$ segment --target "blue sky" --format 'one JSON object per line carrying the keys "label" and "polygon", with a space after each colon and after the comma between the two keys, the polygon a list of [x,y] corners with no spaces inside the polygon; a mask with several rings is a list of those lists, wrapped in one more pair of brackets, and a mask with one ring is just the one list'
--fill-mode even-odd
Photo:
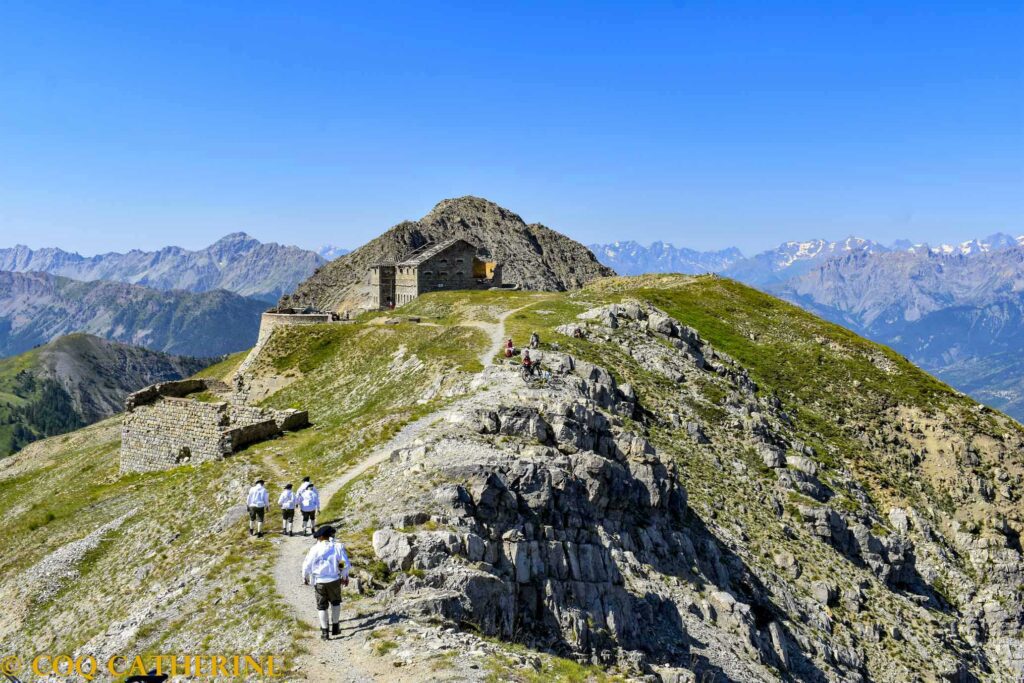
{"label": "blue sky", "polygon": [[1000,230],[1024,234],[1024,2],[922,2],[421,3],[257,2],[5,2],[0,9],[0,245],[59,246],[88,253],[176,244],[198,248],[231,231],[244,230],[261,239],[312,246],[327,242],[354,247],[402,219],[419,217],[444,197],[478,194],[586,242],[660,239],[695,248],[738,246],[750,253],[792,238],[860,236],[951,242]]}

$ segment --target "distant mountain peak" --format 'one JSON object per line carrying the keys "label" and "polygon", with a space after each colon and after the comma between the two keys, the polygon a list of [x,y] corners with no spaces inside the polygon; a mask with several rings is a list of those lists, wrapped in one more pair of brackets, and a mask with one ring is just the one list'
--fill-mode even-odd
{"label": "distant mountain peak", "polygon": [[729,247],[721,250],[702,252],[687,248],[675,247],[671,242],[655,241],[646,246],[633,240],[626,240],[603,244],[592,244],[588,246],[601,262],[623,275],[634,275],[652,272],[675,272],[693,274],[719,271],[743,259],[743,254],[735,247]]}
{"label": "distant mountain peak", "polygon": [[344,255],[351,252],[349,249],[335,245],[329,244],[324,244],[316,249],[316,253],[326,260],[331,261]]}
{"label": "distant mountain peak", "polygon": [[211,246],[223,244],[260,242],[244,231],[237,231],[225,235],[218,240]]}
{"label": "distant mountain peak", "polygon": [[316,253],[275,243],[262,243],[243,231],[228,233],[208,247],[195,251],[172,246],[155,251],[132,250],[126,253],[114,252],[87,257],[53,248],[34,250],[21,246],[0,250],[0,270],[14,272],[40,271],[80,281],[101,280],[139,284],[159,290],[180,289],[195,292],[203,292],[221,289],[273,303],[283,294],[290,291],[326,261]]}

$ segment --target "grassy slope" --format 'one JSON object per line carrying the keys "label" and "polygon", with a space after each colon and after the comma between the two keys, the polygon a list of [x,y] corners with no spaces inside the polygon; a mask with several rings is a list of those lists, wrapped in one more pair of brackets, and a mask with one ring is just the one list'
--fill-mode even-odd
{"label": "grassy slope", "polygon": [[[825,458],[836,458],[866,477],[872,497],[922,496],[906,482],[904,468],[866,451],[834,417],[882,419],[884,406],[907,402],[931,413],[941,409],[988,430],[1020,429],[999,415],[978,415],[967,401],[889,351],[745,287],[719,278],[660,278],[603,281],[579,293],[563,295],[497,292],[450,292],[427,296],[397,313],[424,316],[424,324],[379,325],[382,314],[365,315],[358,324],[314,326],[277,333],[253,373],[283,375],[289,383],[266,402],[271,405],[308,407],[313,428],[249,448],[226,462],[145,475],[117,476],[118,423],[114,420],[35,444],[0,465],[0,509],[7,510],[0,538],[0,597],[12,600],[11,616],[19,613],[17,572],[124,511],[139,510],[113,538],[88,555],[80,573],[54,601],[35,605],[15,634],[0,625],[0,639],[29,651],[72,651],[115,622],[124,621],[156,594],[165,606],[155,610],[122,650],[130,652],[180,648],[295,654],[301,632],[276,599],[269,574],[273,550],[269,540],[249,540],[243,521],[222,519],[257,475],[265,476],[272,491],[307,474],[318,480],[333,477],[408,421],[441,405],[445,391],[479,367],[476,359],[488,342],[482,330],[456,324],[467,319],[492,319],[499,311],[529,306],[509,319],[509,328],[518,344],[536,329],[545,341],[555,338],[552,329],[592,304],[636,295],[666,309],[748,367],[764,391],[777,393],[787,406],[797,407],[796,426]],[[654,432],[658,445],[678,454],[694,506],[710,519],[724,513],[747,529],[764,529],[764,542],[799,552],[806,540],[792,541],[781,534],[773,515],[754,506],[739,506],[733,481],[712,463],[696,459],[675,432]],[[642,400],[656,409],[670,387],[622,353],[562,337],[563,348],[612,365],[620,379],[635,383]],[[692,407],[709,419],[722,416],[720,388],[709,379]],[[172,596],[176,584],[193,575],[209,588],[184,598]],[[828,550],[813,571],[825,576],[845,566]],[[230,373],[242,357],[236,356],[202,374]],[[769,558],[753,544],[751,563],[771,571]],[[18,625],[10,615],[1,624]],[[357,563],[371,560],[357,553]]]}
{"label": "grassy slope", "polygon": [[[32,373],[39,368],[40,349],[33,350],[12,357],[0,359],[0,458],[21,448],[26,444],[41,437],[80,427],[85,423],[74,413],[70,397],[59,385],[51,381],[33,381],[30,387],[26,385],[20,373]],[[32,409],[33,419],[26,419],[19,411]]]}
{"label": "grassy slope", "polygon": [[[476,358],[488,343],[483,332],[472,328],[420,326],[407,323],[398,326],[326,325],[275,335],[268,352],[272,364],[255,370],[296,375],[297,381],[271,398],[272,405],[309,407],[313,428],[252,447],[225,462],[150,474],[118,476],[119,421],[112,419],[66,436],[38,442],[0,464],[0,508],[8,511],[0,535],[0,595],[20,603],[17,575],[62,545],[79,538],[122,512],[134,509],[138,512],[108,541],[87,556],[79,577],[71,581],[56,600],[13,610],[0,624],[0,640],[23,651],[72,651],[116,621],[126,621],[155,593],[165,607],[155,609],[124,649],[132,653],[183,648],[188,651],[232,651],[294,654],[300,633],[295,622],[283,612],[273,590],[269,571],[273,558],[270,540],[250,540],[240,520],[218,522],[241,501],[251,480],[264,475],[272,491],[307,474],[318,480],[337,474],[349,461],[392,434],[405,422],[433,409],[443,398],[419,402],[425,391],[436,383],[445,388],[479,364]],[[211,590],[197,592],[176,608],[174,588],[181,578],[202,577]],[[201,374],[229,373],[242,358],[235,356]],[[406,361],[413,355],[422,362],[390,367],[400,348]],[[13,615],[20,614],[27,620],[19,624]]]}
{"label": "grassy slope", "polygon": [[[151,377],[159,369],[176,363],[176,372],[187,372],[202,366],[203,361],[184,359],[168,359],[159,353],[136,347],[127,347],[79,333],[73,333],[16,356],[0,359],[0,458],[5,456],[40,438],[64,433],[83,427],[109,412],[98,414],[80,408],[75,397],[93,395],[91,406],[110,405],[99,397],[119,397],[119,392],[137,389],[146,383],[139,369],[148,367]],[[111,373],[111,367],[134,369],[115,378]],[[54,365],[62,367],[63,376],[59,382],[52,375]],[[118,363],[119,354],[125,357]]]}

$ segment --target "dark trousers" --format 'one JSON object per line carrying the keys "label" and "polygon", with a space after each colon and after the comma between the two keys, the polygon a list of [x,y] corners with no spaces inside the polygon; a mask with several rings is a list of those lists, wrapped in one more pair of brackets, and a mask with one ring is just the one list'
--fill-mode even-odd
{"label": "dark trousers", "polygon": [[342,583],[340,579],[327,583],[316,583],[314,587],[317,606],[317,610],[327,610],[329,605],[341,605],[341,595]]}

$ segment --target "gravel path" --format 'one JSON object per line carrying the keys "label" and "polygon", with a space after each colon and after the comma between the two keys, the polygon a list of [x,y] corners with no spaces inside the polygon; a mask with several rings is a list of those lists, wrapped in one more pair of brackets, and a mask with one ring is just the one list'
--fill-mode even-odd
{"label": "gravel path", "polygon": [[[380,613],[362,617],[354,614],[351,604],[354,594],[346,593],[341,620],[343,637],[325,642],[320,640],[312,588],[303,584],[300,574],[302,561],[313,542],[313,538],[300,536],[286,537],[274,533],[272,537],[279,549],[273,572],[276,589],[295,616],[310,627],[313,636],[302,643],[310,651],[288,668],[300,671],[311,681],[419,681],[431,677],[433,673],[416,666],[397,669],[375,656],[365,647],[368,634],[374,628],[387,625]],[[447,414],[459,409],[463,401],[477,402],[480,398],[478,393],[405,426],[393,439],[370,454],[356,465],[325,485],[320,490],[323,508],[341,488],[388,459],[395,450],[411,445],[423,432]],[[522,309],[515,309],[502,314],[495,323],[469,322],[489,335],[491,345],[479,358],[484,367],[477,379],[483,379],[493,373],[503,371],[492,362],[502,348],[505,318]],[[508,386],[507,382],[476,382],[486,386],[485,391],[500,391]],[[276,517],[269,528],[276,529]],[[296,519],[296,528],[301,528],[301,521]]]}

